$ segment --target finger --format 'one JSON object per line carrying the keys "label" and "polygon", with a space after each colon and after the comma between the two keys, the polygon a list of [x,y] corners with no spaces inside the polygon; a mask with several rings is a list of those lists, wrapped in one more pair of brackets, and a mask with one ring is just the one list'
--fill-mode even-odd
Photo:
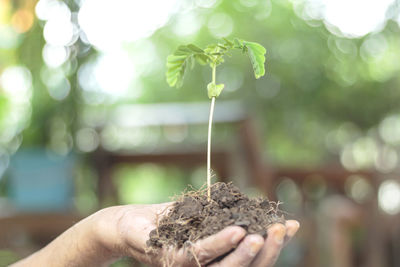
{"label": "finger", "polygon": [[149,205],[152,210],[157,214],[161,215],[165,214],[173,207],[174,203],[175,202],[164,202],[166,203],[155,204]]}
{"label": "finger", "polygon": [[254,260],[251,266],[256,266],[271,267],[276,261],[278,257],[283,246],[284,238],[286,234],[286,227],[281,224],[273,224],[268,230],[268,234],[265,242],[263,247],[258,254]]}
{"label": "finger", "polygon": [[300,226],[299,222],[295,220],[287,220],[285,224],[287,231],[286,230],[286,235],[284,241],[284,246],[289,242],[296,233],[298,230]]}
{"label": "finger", "polygon": [[260,250],[264,244],[264,239],[259,235],[249,235],[245,237],[245,238],[235,250],[227,256],[220,262],[210,265],[210,267],[245,267],[250,265],[254,258]]}
{"label": "finger", "polygon": [[224,254],[237,246],[240,240],[242,240],[246,233],[244,229],[238,226],[230,226],[216,234],[208,237],[195,243],[193,249],[198,261],[203,265]]}

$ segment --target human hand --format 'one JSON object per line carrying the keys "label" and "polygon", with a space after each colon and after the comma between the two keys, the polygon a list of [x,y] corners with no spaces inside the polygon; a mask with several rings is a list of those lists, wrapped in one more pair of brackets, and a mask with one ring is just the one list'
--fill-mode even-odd
{"label": "human hand", "polygon": [[[132,205],[111,207],[95,213],[91,218],[96,226],[98,240],[106,249],[111,257],[131,256],[144,263],[156,266],[164,265],[171,266],[191,266],[202,265],[226,267],[242,266],[261,267],[273,266],[282,248],[294,235],[299,227],[299,222],[291,220],[287,221],[285,225],[275,224],[268,229],[268,235],[265,239],[258,235],[246,235],[246,231],[238,226],[230,226],[216,234],[199,241],[188,248],[175,251],[163,249],[161,253],[150,252],[146,244],[150,231],[156,228],[155,224],[160,214],[167,210],[171,203],[149,205]],[[220,260],[215,260],[229,252],[231,252]]]}

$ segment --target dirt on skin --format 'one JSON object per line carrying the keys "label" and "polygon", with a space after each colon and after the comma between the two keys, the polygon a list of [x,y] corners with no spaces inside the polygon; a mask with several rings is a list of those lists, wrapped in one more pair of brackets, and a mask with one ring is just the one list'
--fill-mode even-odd
{"label": "dirt on skin", "polygon": [[198,191],[185,193],[173,206],[166,215],[162,217],[157,223],[158,227],[150,233],[147,244],[150,248],[155,249],[171,247],[178,248],[188,245],[206,237],[216,233],[228,226],[233,225],[241,226],[250,234],[259,234],[265,237],[269,226],[274,223],[282,223],[286,222],[279,212],[277,204],[261,197],[252,199],[241,193],[240,190],[231,183],[216,183],[211,186],[211,201],[207,201],[207,190]]}

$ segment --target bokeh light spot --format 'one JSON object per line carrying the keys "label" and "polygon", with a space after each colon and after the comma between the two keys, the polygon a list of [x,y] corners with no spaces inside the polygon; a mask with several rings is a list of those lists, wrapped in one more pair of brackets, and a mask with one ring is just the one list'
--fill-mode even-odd
{"label": "bokeh light spot", "polygon": [[27,32],[32,26],[34,21],[34,18],[32,13],[28,10],[22,9],[18,9],[13,15],[11,19],[11,23],[16,31],[16,32],[21,33]]}
{"label": "bokeh light spot", "polygon": [[79,150],[83,152],[91,152],[95,150],[99,145],[100,141],[98,134],[94,129],[90,128],[82,128],[81,130],[80,128],[76,134],[76,144]]}
{"label": "bokeh light spot", "polygon": [[177,8],[177,0],[171,0],[158,1],[154,0],[141,1],[121,0],[116,0],[111,2],[107,0],[86,0],[83,3],[78,14],[78,23],[85,33],[87,40],[99,50],[112,50],[126,42],[132,42],[150,36],[156,30],[166,24],[171,13],[175,12]]}
{"label": "bokeh light spot", "polygon": [[344,0],[323,0],[324,8],[324,17],[327,23],[336,26],[344,35],[354,37],[360,37],[372,31],[380,29],[383,26],[385,18],[385,14],[389,5],[394,1],[392,0],[382,0],[378,1],[374,0],[354,0],[350,1]]}
{"label": "bokeh light spot", "polygon": [[393,148],[388,146],[384,146],[380,148],[379,152],[376,156],[375,161],[375,166],[377,170],[383,173],[388,173],[392,171],[397,167],[398,163],[398,156],[397,151]]}
{"label": "bokeh light spot", "polygon": [[371,185],[365,177],[360,175],[350,175],[346,180],[345,184],[345,188],[346,194],[357,202],[361,204],[366,202],[367,201],[372,197],[373,193],[373,189]]}
{"label": "bokeh light spot", "polygon": [[55,46],[47,44],[46,44],[43,49],[42,55],[45,62],[47,66],[55,68],[61,66],[68,58],[69,54],[69,50],[67,47],[61,46]]}
{"label": "bokeh light spot", "polygon": [[173,26],[173,31],[176,35],[183,36],[187,36],[192,35],[198,32],[202,25],[202,19],[193,11],[191,12],[184,13],[178,16]]}
{"label": "bokeh light spot", "polygon": [[212,35],[213,35],[218,38],[226,37],[230,35],[233,31],[234,23],[231,17],[228,15],[224,13],[216,13],[211,16],[208,22],[208,28]]}
{"label": "bokeh light spot", "polygon": [[391,215],[399,214],[400,210],[400,185],[397,181],[390,179],[385,181],[379,186],[378,197],[378,199],[379,207],[385,212]]}
{"label": "bokeh light spot", "polygon": [[11,66],[4,69],[2,74],[0,78],[0,83],[3,88],[4,92],[15,102],[28,102],[32,94],[31,87],[32,80],[30,71],[26,67],[20,66]]}
{"label": "bokeh light spot", "polygon": [[277,187],[276,192],[279,201],[283,202],[285,209],[291,212],[295,212],[296,211],[301,207],[302,203],[302,197],[301,192],[298,186],[292,179],[288,178],[284,178],[279,184]]}
{"label": "bokeh light spot", "polygon": [[388,116],[380,123],[379,128],[379,133],[383,140],[388,143],[393,145],[400,144],[400,115],[396,114],[398,115],[392,115]]}

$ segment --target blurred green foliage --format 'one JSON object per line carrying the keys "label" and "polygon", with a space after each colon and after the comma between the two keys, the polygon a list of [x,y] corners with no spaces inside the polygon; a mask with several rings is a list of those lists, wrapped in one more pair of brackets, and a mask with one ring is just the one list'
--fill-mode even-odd
{"label": "blurred green foliage", "polygon": [[119,190],[119,196],[121,203],[125,204],[134,203],[142,204],[168,202],[172,200],[170,196],[178,196],[185,188],[188,182],[185,177],[184,173],[178,169],[174,168],[165,168],[152,164],[143,164],[136,167],[130,165],[126,166],[119,166],[115,171],[114,176],[114,180]]}
{"label": "blurred green foliage", "polygon": [[[235,23],[231,36],[240,36],[245,39],[256,40],[267,48],[267,76],[255,82],[245,60],[235,57],[229,60],[226,78],[227,87],[231,86],[228,79],[235,79],[235,74],[243,75],[243,82],[238,90],[222,95],[226,99],[243,99],[251,113],[255,115],[262,126],[265,134],[263,150],[270,158],[280,164],[301,165],[319,164],[334,157],[327,148],[325,138],[329,132],[346,122],[350,122],[363,130],[367,130],[377,125],[387,115],[398,111],[398,104],[400,97],[399,78],[396,74],[400,69],[400,53],[394,51],[400,42],[399,27],[396,22],[389,21],[381,33],[370,34],[360,39],[349,39],[337,36],[328,31],[322,22],[316,20],[306,21],[297,16],[291,4],[285,1],[260,1],[252,7],[241,6],[235,1],[224,1],[213,10],[199,11],[201,17],[206,21],[214,15],[222,13],[231,17]],[[164,77],[159,73],[142,77],[146,90],[139,101],[145,102],[182,100],[191,101],[204,99],[204,89],[198,86],[207,83],[208,73],[198,75],[203,72],[199,69],[186,77],[188,81],[181,90],[172,91],[165,86]],[[170,25],[159,30],[150,38],[159,50],[161,61],[172,48],[183,41],[204,44],[215,38],[204,27],[192,36],[178,39],[172,30],[173,20]],[[376,39],[382,40],[387,47],[379,56],[367,46]],[[197,92],[191,88],[198,88]]]}
{"label": "blurred green foliage", "polygon": [[17,255],[13,252],[9,250],[0,250],[0,266],[7,266],[19,260],[19,256]]}
{"label": "blurred green foliage", "polygon": [[[207,87],[211,70],[195,66],[193,71],[188,73],[182,89],[171,89],[165,80],[166,59],[181,43],[194,43],[202,47],[224,37],[231,38],[240,37],[246,40],[253,40],[266,47],[266,76],[255,81],[247,58],[232,56],[217,72],[217,83],[225,83],[225,92],[221,96],[222,100],[239,100],[243,102],[248,112],[258,123],[261,134],[261,151],[273,164],[293,166],[309,166],[339,161],[344,147],[365,135],[377,135],[378,128],[384,118],[399,114],[400,91],[399,87],[400,55],[398,48],[400,43],[399,24],[394,19],[399,9],[390,9],[384,29],[359,38],[347,38],[337,34],[338,30],[331,26],[327,27],[323,21],[304,16],[305,8],[302,1],[260,0],[244,1],[219,1],[211,8],[196,7],[184,12],[175,13],[167,23],[148,37],[116,47],[113,53],[125,52],[126,57],[139,64],[137,68],[123,72],[136,78],[129,84],[129,91],[117,96],[93,89],[98,87],[91,70],[107,55],[86,42],[83,36],[68,46],[68,59],[60,67],[48,66],[43,58],[46,41],[43,35],[44,21],[35,19],[29,31],[16,35],[14,45],[0,48],[0,73],[9,66],[17,65],[26,66],[32,77],[32,96],[26,109],[27,118],[18,123],[10,123],[12,114],[17,114],[21,109],[15,109],[9,97],[0,88],[0,145],[11,154],[20,147],[43,146],[63,155],[74,149],[81,153],[91,151],[79,149],[77,139],[79,129],[101,128],[110,111],[125,104],[207,101]],[[132,170],[124,167],[116,172],[116,179],[121,188],[121,197],[124,202],[139,201],[129,192],[145,184],[153,189],[174,187],[179,191],[183,182],[177,179],[177,184],[164,184],[158,177],[182,176],[173,170],[165,175],[159,170],[145,166]],[[10,4],[10,15],[21,8],[28,8],[33,15],[35,1],[20,1]],[[72,12],[79,11],[79,1],[64,1]],[[76,200],[89,211],[93,205],[91,198]],[[113,143],[114,139],[105,141],[107,135],[104,131],[99,134],[97,143]],[[103,73],[103,76],[117,85],[120,81],[112,76],[117,73]],[[192,15],[189,33],[186,28],[182,31],[186,17]],[[68,88],[66,97],[55,94],[63,88]],[[165,200],[165,195],[160,191],[158,200]],[[216,28],[215,21],[223,22]],[[155,146],[160,145],[155,137]],[[142,25],[132,25],[132,29]],[[92,86],[90,91],[84,86]],[[81,183],[84,188],[91,187]],[[189,2],[194,6],[197,1]]]}

